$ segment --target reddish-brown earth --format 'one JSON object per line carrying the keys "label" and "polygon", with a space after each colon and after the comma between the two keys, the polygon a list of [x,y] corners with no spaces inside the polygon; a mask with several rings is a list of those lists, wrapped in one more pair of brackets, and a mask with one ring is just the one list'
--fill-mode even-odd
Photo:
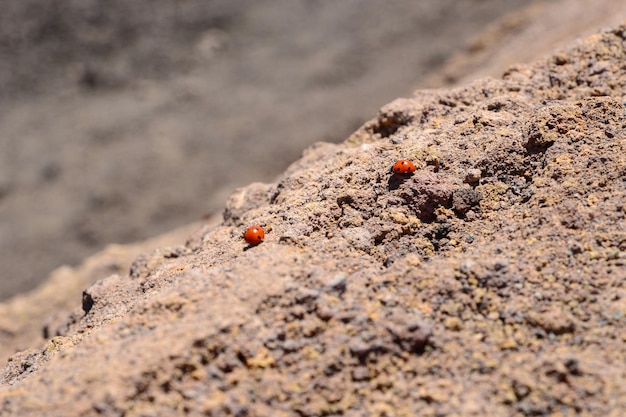
{"label": "reddish-brown earth", "polygon": [[462,85],[486,75],[499,76],[510,64],[533,61],[557,46],[626,17],[626,3],[622,0],[420,0],[313,2],[308,0],[204,1],[136,0],[130,8],[126,1],[70,0],[6,0],[0,14],[0,266],[0,301],[28,290],[45,280],[50,270],[64,264],[75,265],[109,243],[134,242],[200,218],[206,212],[218,215],[232,189],[252,181],[271,181],[309,145],[318,140],[339,142],[372,116],[381,105],[420,86],[438,86],[452,82]]}
{"label": "reddish-brown earth", "polygon": [[[221,223],[201,227],[182,244],[163,248],[138,257],[129,268],[86,288],[74,311],[46,326],[48,342],[12,356],[0,376],[1,415],[42,416],[272,415],[277,416],[624,416],[626,410],[626,26],[619,26],[580,42],[533,65],[511,67],[501,79],[483,79],[456,89],[425,91],[389,104],[341,145],[321,143],[310,148],[273,183],[253,183],[230,196]],[[267,231],[264,243],[248,248],[240,235],[251,224],[261,224]],[[418,170],[412,175],[393,175],[389,168],[400,158],[412,159]]]}
{"label": "reddish-brown earth", "polygon": [[271,181],[302,153],[303,148],[319,140],[339,142],[376,113],[379,107],[397,97],[409,95],[423,79],[494,19],[527,5],[549,0],[345,0],[340,2],[300,0],[181,0],[107,0],[4,0],[0,16],[0,266],[0,300],[31,289],[44,280],[52,269],[65,264],[75,265],[109,243],[128,243],[154,236],[212,213],[218,217],[230,192],[252,181]]}

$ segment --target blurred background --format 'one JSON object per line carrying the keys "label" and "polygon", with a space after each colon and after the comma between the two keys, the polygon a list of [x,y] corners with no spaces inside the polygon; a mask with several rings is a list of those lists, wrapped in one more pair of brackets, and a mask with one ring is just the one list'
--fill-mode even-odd
{"label": "blurred background", "polygon": [[[305,147],[317,141],[341,142],[386,103],[424,86],[439,87],[459,81],[497,55],[486,53],[493,44],[522,31],[537,42],[533,51],[552,45],[549,38],[540,39],[530,23],[549,13],[562,20],[563,11],[553,6],[557,2],[581,13],[581,5],[594,5],[584,13],[590,17],[603,4],[618,4],[618,0],[587,1],[495,0],[133,0],[0,0],[0,253],[0,300],[33,288],[61,264],[75,264],[108,243],[136,241],[206,217],[219,216],[226,199],[234,188],[256,181],[270,181],[296,159]],[[502,54],[522,59],[530,44],[523,40],[514,48],[500,48]]]}

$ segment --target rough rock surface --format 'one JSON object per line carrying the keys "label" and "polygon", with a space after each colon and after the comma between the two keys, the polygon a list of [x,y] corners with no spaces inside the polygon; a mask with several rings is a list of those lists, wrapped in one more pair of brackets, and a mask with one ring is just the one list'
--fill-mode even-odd
{"label": "rough rock surface", "polygon": [[46,282],[33,291],[14,297],[10,300],[0,304],[0,363],[5,364],[8,358],[18,351],[26,349],[41,342],[42,336],[49,339],[51,329],[63,323],[76,304],[84,289],[114,273],[126,273],[134,260],[143,253],[153,251],[159,248],[177,245],[183,242],[191,232],[199,227],[198,222],[145,241],[126,245],[110,245],[99,253],[87,259],[76,267],[63,266],[53,271]]}
{"label": "rough rock surface", "polygon": [[[87,288],[68,319],[47,330],[54,336],[44,345],[14,355],[0,375],[1,415],[40,416],[272,415],[277,416],[623,416],[626,412],[626,80],[626,25],[590,38],[535,65],[512,67],[501,80],[484,79],[458,89],[418,92],[414,98],[394,101],[341,145],[316,144],[273,184],[251,184],[230,197],[221,225],[199,229],[183,244],[136,258],[128,274],[115,274]],[[251,223],[266,227],[266,242],[247,248],[240,234]],[[399,158],[409,158],[418,166],[415,175],[391,175],[390,166]]]}
{"label": "rough rock surface", "polygon": [[462,42],[499,16],[540,0],[347,0],[341,1],[281,0],[234,1],[230,0],[134,0],[131,7],[127,0],[4,0],[0,20],[0,266],[0,301],[35,287],[56,267],[66,264],[75,265],[110,243],[136,242],[198,219],[205,213],[219,214],[232,190],[252,181],[271,181],[316,140],[339,142],[374,115],[380,106],[392,99],[412,93],[420,79],[439,67],[445,58],[462,47]]}

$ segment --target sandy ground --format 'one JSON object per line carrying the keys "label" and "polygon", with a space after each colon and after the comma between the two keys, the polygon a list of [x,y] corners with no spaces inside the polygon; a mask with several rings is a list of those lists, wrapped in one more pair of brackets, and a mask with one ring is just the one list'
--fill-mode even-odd
{"label": "sandy ground", "polygon": [[0,299],[34,287],[59,265],[74,264],[111,242],[131,242],[222,211],[226,196],[236,187],[250,182],[271,180],[299,155],[305,146],[320,140],[337,142],[344,139],[384,104],[399,96],[406,96],[494,20],[531,3],[526,0],[498,0],[358,1],[326,2],[283,0],[243,1],[145,1],[100,1],[2,0],[0,19],[0,266]]}

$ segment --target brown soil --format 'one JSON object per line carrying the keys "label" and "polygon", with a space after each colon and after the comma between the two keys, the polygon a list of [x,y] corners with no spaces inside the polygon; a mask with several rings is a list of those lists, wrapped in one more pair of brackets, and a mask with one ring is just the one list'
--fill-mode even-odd
{"label": "brown soil", "polygon": [[380,106],[399,96],[406,96],[429,74],[486,24],[508,12],[529,4],[532,0],[423,0],[315,2],[308,0],[256,0],[252,2],[225,0],[136,0],[131,3],[119,0],[4,0],[0,17],[0,278],[0,300],[36,286],[58,265],[76,264],[108,243],[133,242],[199,219],[206,213],[219,214],[233,189],[253,181],[271,181],[310,144],[318,140],[341,141],[375,113]]}
{"label": "brown soil", "polygon": [[[415,97],[392,102],[342,144],[320,143],[310,148],[273,183],[253,183],[230,196],[221,224],[202,226],[181,245],[162,248],[135,259],[128,273],[115,274],[84,290],[81,305],[65,318],[47,327],[48,343],[14,355],[0,376],[0,409],[5,415],[130,416],[178,415],[239,416],[623,416],[626,412],[626,92],[626,25],[591,37],[536,64],[511,67],[501,80],[484,79],[456,89],[418,92]],[[240,235],[252,223],[266,227],[266,241],[249,248]],[[391,174],[390,167],[399,158],[410,158],[418,168],[413,175]]]}

